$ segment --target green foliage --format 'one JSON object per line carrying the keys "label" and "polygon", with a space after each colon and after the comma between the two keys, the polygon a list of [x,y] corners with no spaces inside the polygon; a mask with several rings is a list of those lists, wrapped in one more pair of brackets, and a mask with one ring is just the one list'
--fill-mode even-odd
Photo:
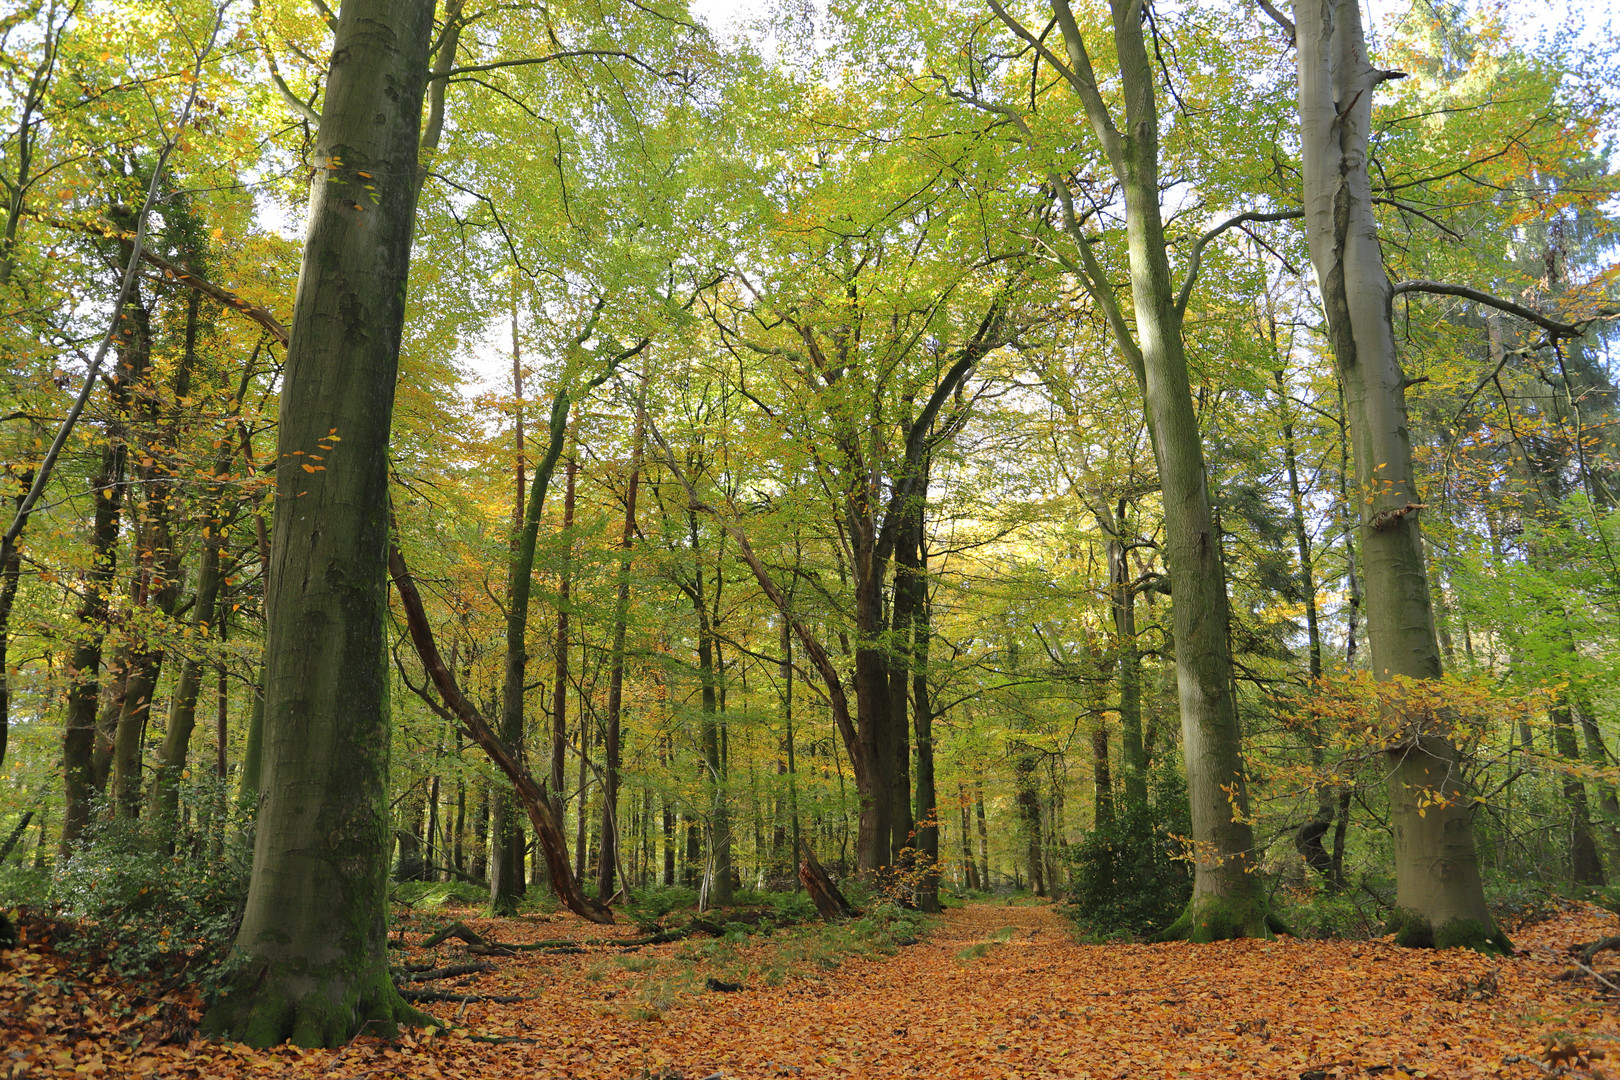
{"label": "green foliage", "polygon": [[[1492,916],[1500,923],[1522,926],[1546,920],[1559,910],[1568,900],[1546,881],[1516,877],[1500,872],[1488,872],[1483,876],[1487,901]],[[1582,897],[1612,911],[1620,910],[1620,891],[1610,885],[1589,890],[1581,890]]]}
{"label": "green foliage", "polygon": [[696,907],[698,896],[694,889],[677,886],[638,891],[624,909],[636,925],[643,927],[656,927],[664,917],[674,910]]}
{"label": "green foliage", "polygon": [[50,901],[52,885],[48,871],[17,865],[0,866],[0,907],[43,906]]}
{"label": "green foliage", "polygon": [[[210,817],[205,828],[187,829],[170,817],[154,814],[131,820],[99,816],[86,830],[79,849],[60,865],[53,898],[64,914],[76,921],[78,933],[68,946],[103,955],[111,968],[122,975],[142,975],[178,968],[204,975],[205,984],[230,947],[246,898],[252,843],[229,817]],[[191,807],[230,807],[223,784],[211,777],[191,782],[184,796]]]}
{"label": "green foliage", "polygon": [[1272,912],[1290,927],[1296,936],[1306,939],[1366,939],[1379,935],[1380,928],[1372,911],[1366,910],[1353,894],[1314,888],[1281,890],[1272,900]]}
{"label": "green foliage", "polygon": [[488,898],[488,890],[466,882],[401,882],[392,887],[391,894],[395,901],[410,907],[435,910],[451,904],[462,906],[484,904]]}
{"label": "green foliage", "polygon": [[1087,933],[1107,935],[1121,932],[1144,936],[1175,921],[1191,896],[1192,878],[1188,863],[1173,857],[1179,849],[1172,837],[1191,833],[1184,781],[1168,769],[1156,776],[1150,794],[1151,806],[1144,808],[1123,807],[1115,821],[1096,827],[1070,849],[1072,915]]}
{"label": "green foliage", "polygon": [[808,894],[803,892],[771,894],[767,901],[772,911],[772,920],[779,925],[789,925],[812,922],[818,918],[818,914]]}

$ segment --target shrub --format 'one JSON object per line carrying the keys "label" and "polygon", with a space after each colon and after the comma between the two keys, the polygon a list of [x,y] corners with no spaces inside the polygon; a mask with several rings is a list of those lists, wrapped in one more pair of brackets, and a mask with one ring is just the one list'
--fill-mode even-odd
{"label": "shrub", "polygon": [[51,880],[49,871],[20,865],[0,865],[0,908],[21,907],[40,907],[49,903],[51,892]]}
{"label": "shrub", "polygon": [[[116,973],[141,976],[180,969],[207,974],[220,964],[230,947],[245,904],[251,858],[251,840],[227,814],[206,822],[208,829],[189,828],[168,815],[148,815],[131,821],[96,814],[73,855],[59,863],[53,898],[63,914],[77,921],[78,936],[66,945],[102,954]],[[189,807],[232,807],[222,784],[213,776],[189,782],[183,795]]]}
{"label": "shrub", "polygon": [[1073,917],[1091,934],[1110,935],[1122,932],[1143,936],[1172,923],[1191,897],[1192,878],[1190,864],[1175,857],[1180,845],[1171,837],[1191,832],[1184,782],[1170,770],[1164,770],[1154,779],[1149,807],[1122,806],[1113,822],[1097,826],[1070,850]]}
{"label": "shrub", "polygon": [[448,904],[463,905],[480,905],[488,901],[488,889],[466,882],[412,882],[396,883],[391,890],[391,896],[397,902],[407,906],[428,909],[438,909]]}
{"label": "shrub", "polygon": [[1308,887],[1281,890],[1272,898],[1272,912],[1299,937],[1305,939],[1364,939],[1379,935],[1382,928],[1369,900],[1366,907],[1352,892],[1329,892],[1325,889]]}
{"label": "shrub", "polygon": [[663,918],[673,910],[695,906],[698,898],[696,891],[686,887],[673,886],[657,889],[642,890],[634,894],[634,900],[624,907],[627,913],[639,927],[656,927]]}
{"label": "shrub", "polygon": [[768,899],[773,921],[776,925],[783,926],[815,921],[819,916],[808,894],[803,892],[771,894]]}

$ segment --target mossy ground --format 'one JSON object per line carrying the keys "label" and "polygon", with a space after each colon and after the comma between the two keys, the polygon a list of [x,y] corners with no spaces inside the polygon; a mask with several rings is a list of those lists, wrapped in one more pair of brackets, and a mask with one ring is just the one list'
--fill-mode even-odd
{"label": "mossy ground", "polygon": [[203,1018],[201,1032],[262,1048],[285,1042],[304,1048],[339,1047],[361,1034],[393,1039],[402,1027],[438,1026],[436,1019],[406,1003],[394,987],[386,966],[379,963],[371,970],[347,979],[330,971],[310,989],[310,980],[285,971],[278,973],[261,966],[256,974],[250,967],[226,984]]}
{"label": "mossy ground", "polygon": [[1465,948],[1488,954],[1512,955],[1513,947],[1512,943],[1501,929],[1493,924],[1465,918],[1453,918],[1437,929],[1420,913],[1406,909],[1395,909],[1384,928],[1386,934],[1392,933],[1396,944],[1408,948],[1433,949],[1443,950]]}
{"label": "mossy ground", "polygon": [[1162,942],[1183,940],[1195,943],[1204,943],[1245,938],[1271,939],[1276,933],[1286,933],[1287,929],[1280,921],[1270,915],[1259,898],[1240,901],[1206,895],[1195,895],[1179,917],[1154,939]]}

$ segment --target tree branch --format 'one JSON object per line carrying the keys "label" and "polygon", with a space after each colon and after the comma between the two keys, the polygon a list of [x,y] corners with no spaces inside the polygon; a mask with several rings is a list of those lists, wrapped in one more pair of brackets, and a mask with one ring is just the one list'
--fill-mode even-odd
{"label": "tree branch", "polygon": [[1452,296],[1472,301],[1514,315],[1543,329],[1555,340],[1561,338],[1577,338],[1583,335],[1588,327],[1597,322],[1620,317],[1620,309],[1605,309],[1577,323],[1566,323],[1550,318],[1531,308],[1471,287],[1419,279],[1400,282],[1393,286],[1392,295],[1415,292]]}
{"label": "tree branch", "polygon": [[1274,212],[1249,211],[1234,216],[1205,233],[1195,242],[1190,255],[1185,279],[1175,301],[1175,308],[1178,316],[1183,316],[1200,271],[1203,252],[1207,245],[1227,230],[1251,222],[1272,222],[1303,218],[1303,209]]}

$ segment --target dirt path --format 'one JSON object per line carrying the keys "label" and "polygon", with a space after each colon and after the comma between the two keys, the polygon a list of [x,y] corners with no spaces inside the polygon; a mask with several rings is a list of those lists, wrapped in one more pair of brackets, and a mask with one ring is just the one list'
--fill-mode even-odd
{"label": "dirt path", "polygon": [[[1614,917],[1593,909],[1571,912],[1517,933],[1521,955],[1503,961],[1468,953],[1401,950],[1382,942],[1234,942],[1203,946],[1077,945],[1062,917],[1048,907],[975,904],[943,915],[924,941],[881,955],[836,958],[819,935],[779,935],[737,944],[697,939],[632,952],[604,947],[562,955],[526,953],[494,960],[496,970],[433,986],[463,994],[520,996],[519,1003],[434,1003],[434,1014],[457,1025],[459,1034],[391,1043],[361,1038],[339,1051],[252,1050],[200,1041],[154,1046],[158,1004],[118,1011],[120,991],[101,974],[68,970],[49,950],[19,949],[0,957],[0,1080],[40,1077],[325,1080],[446,1077],[462,1080],[739,1080],[773,1077],[1059,1078],[1255,1077],[1270,1080],[1325,1080],[1333,1076],[1529,1077],[1550,1075],[1539,1063],[1547,1034],[1569,1032],[1569,1050],[1611,1050],[1620,1063],[1620,1022],[1590,981],[1554,981],[1568,966],[1567,945],[1616,932]],[[506,942],[599,936],[601,929],[562,917],[472,922]],[[704,989],[713,974],[748,983],[739,993]],[[1579,1076],[1600,1076],[1578,1058],[1561,1058]],[[455,947],[437,950],[438,962],[461,960]],[[513,1040],[499,1045],[467,1039],[461,1033]],[[404,958],[420,963],[429,955],[413,947]]]}

